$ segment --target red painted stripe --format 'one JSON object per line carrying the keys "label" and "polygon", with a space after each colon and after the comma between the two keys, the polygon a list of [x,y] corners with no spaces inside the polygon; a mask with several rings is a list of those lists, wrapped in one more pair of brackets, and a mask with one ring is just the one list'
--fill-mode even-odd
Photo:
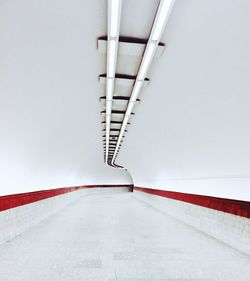
{"label": "red painted stripe", "polygon": [[176,192],[163,190],[153,189],[141,187],[134,187],[134,189],[143,192],[155,195],[172,199],[189,203],[197,205],[216,210],[232,214],[243,217],[250,218],[250,202],[248,201],[235,200],[231,199],[222,198],[200,195],[192,194]]}
{"label": "red painted stripe", "polygon": [[83,186],[78,186],[59,188],[55,189],[43,190],[31,192],[15,194],[8,195],[4,196],[0,196],[0,211],[3,211],[8,209],[13,208],[38,201],[52,197],[75,191],[80,189],[87,188],[95,188],[99,187],[103,188],[110,187],[127,187],[132,188],[132,186],[130,185],[81,185]]}

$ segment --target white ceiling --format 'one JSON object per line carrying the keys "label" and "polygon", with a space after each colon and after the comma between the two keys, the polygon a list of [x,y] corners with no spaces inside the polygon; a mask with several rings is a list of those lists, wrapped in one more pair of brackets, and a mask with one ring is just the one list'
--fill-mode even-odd
{"label": "white ceiling", "polygon": [[26,1],[8,1],[0,0],[0,7],[0,123],[1,132],[0,145],[0,193],[16,192],[20,190],[27,190],[62,186],[75,184],[123,182],[128,180],[124,172],[106,167],[103,163],[103,155],[101,134],[98,76],[101,71],[102,65],[97,52],[97,37],[106,34],[106,1],[72,1],[60,0],[38,1],[34,0]]}
{"label": "white ceiling", "polygon": [[129,169],[136,185],[229,197],[250,199],[249,187],[250,183],[250,54],[250,2],[243,0],[238,1],[184,0],[177,0],[163,39],[167,46],[164,54],[155,66],[151,74],[152,81],[146,90],[142,101],[119,156],[118,164],[122,164]]}
{"label": "white ceiling", "polygon": [[[99,100],[100,90],[98,75],[105,72],[105,65],[97,51],[97,37],[106,35],[106,0],[100,0],[42,0],[30,0],[16,1],[0,0],[0,155],[0,193],[7,193],[25,190],[90,183],[127,182],[128,178],[122,170],[105,167],[103,163],[103,156],[100,108]],[[249,176],[250,161],[249,94],[249,53],[250,41],[249,34],[250,2],[246,0],[176,0],[174,10],[162,40],[167,46],[165,53],[153,66],[149,74],[152,79],[144,94],[123,145],[117,163],[129,168],[136,183],[151,186],[166,186],[169,179]],[[158,1],[154,0],[124,0],[121,28],[121,35],[144,38],[148,37]]]}

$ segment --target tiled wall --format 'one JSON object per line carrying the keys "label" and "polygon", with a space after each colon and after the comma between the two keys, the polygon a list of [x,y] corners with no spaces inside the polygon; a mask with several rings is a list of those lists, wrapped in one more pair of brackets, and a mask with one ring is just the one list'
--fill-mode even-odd
{"label": "tiled wall", "polygon": [[5,210],[0,212],[0,244],[11,239],[24,231],[45,218],[66,206],[67,205],[76,200],[85,194],[86,190],[82,189],[82,190],[66,193],[62,195],[55,196],[42,200],[12,208]]}
{"label": "tiled wall", "polygon": [[77,200],[83,196],[100,192],[104,193],[115,192],[128,191],[129,187],[125,186],[115,186],[111,187],[103,186],[80,186],[82,187],[65,188],[40,191],[22,194],[18,194],[0,197],[0,244],[13,238],[39,222]]}
{"label": "tiled wall", "polygon": [[[212,208],[206,207],[176,199],[172,199],[154,194],[151,194],[135,188],[134,193],[135,197],[172,216],[184,222],[219,240],[238,250],[250,255],[250,219],[246,217],[232,214],[229,212],[216,210]],[[247,203],[250,208],[250,202],[241,202],[243,203]],[[227,199],[215,198],[216,199],[223,200],[227,201]]]}

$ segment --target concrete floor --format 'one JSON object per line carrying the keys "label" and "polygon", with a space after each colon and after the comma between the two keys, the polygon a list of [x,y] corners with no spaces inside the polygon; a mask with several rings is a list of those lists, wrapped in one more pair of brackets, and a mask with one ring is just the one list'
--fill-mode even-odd
{"label": "concrete floor", "polygon": [[126,281],[161,281],[165,280],[186,281],[206,281],[210,280],[223,281],[250,281],[250,257],[249,257],[158,211],[134,198],[132,193],[117,193],[119,194],[92,195],[84,197],[57,214],[52,216],[16,238],[0,246],[0,281],[109,281],[113,280]]}

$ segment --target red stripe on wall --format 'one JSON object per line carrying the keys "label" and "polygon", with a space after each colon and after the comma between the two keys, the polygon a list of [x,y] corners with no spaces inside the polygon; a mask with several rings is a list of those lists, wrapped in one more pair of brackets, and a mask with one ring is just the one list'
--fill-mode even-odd
{"label": "red stripe on wall", "polygon": [[172,199],[189,203],[216,210],[224,212],[243,217],[250,218],[250,202],[248,201],[235,200],[231,199],[222,198],[200,195],[192,194],[176,192],[163,190],[153,189],[141,187],[134,187],[134,189],[143,192],[155,195]]}
{"label": "red stripe on wall", "polygon": [[97,188],[102,187],[100,188],[113,187],[125,187],[132,188],[132,186],[130,185],[84,185],[80,186],[68,187],[53,189],[36,191],[32,192],[22,193],[3,196],[0,196],[0,211],[2,211],[20,206],[42,200],[52,197],[75,191],[80,189],[89,188]]}

